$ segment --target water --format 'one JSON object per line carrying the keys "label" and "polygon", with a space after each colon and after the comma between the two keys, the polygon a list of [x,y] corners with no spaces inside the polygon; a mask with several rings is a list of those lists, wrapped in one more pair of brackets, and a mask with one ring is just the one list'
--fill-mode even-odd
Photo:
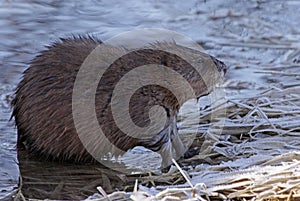
{"label": "water", "polygon": [[17,186],[19,173],[16,156],[16,130],[13,123],[9,121],[11,111],[9,103],[15,87],[20,80],[23,72],[32,58],[47,45],[61,37],[66,37],[72,35],[92,33],[104,40],[122,32],[137,28],[149,27],[164,28],[176,31],[199,42],[211,54],[216,56],[233,68],[226,77],[234,83],[241,79],[254,89],[264,86],[266,78],[253,72],[257,69],[266,66],[290,64],[299,59],[299,41],[300,37],[299,14],[300,2],[291,0],[283,1],[248,1],[230,0],[226,1],[210,0],[172,1],[168,0],[160,1],[155,0],[139,1],[132,0],[122,1],[97,1],[93,0],[83,1],[44,1],[30,0],[26,1],[16,0],[2,0],[0,4],[0,117],[0,198],[10,193]]}

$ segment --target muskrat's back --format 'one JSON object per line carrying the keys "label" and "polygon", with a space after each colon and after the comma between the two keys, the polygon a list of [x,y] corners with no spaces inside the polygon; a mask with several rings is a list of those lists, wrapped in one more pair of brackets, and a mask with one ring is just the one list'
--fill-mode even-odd
{"label": "muskrat's back", "polygon": [[[82,64],[87,57],[97,46],[101,44],[101,41],[93,37],[75,37],[73,38],[65,39],[50,46],[33,60],[30,66],[24,73],[23,79],[18,86],[14,100],[12,101],[13,111],[18,131],[18,143],[22,144],[32,152],[44,156],[49,159],[68,160],[80,162],[95,160],[86,150],[78,136],[74,123],[72,113],[72,96],[75,80],[78,72]],[[186,72],[186,64],[176,57],[172,57],[172,61],[165,60],[166,56],[164,52],[154,56],[146,49],[144,52],[138,51],[134,52],[127,57],[115,62],[106,72],[108,76],[105,76],[99,83],[96,94],[96,112],[99,123],[109,141],[121,150],[126,151],[140,145],[155,151],[168,150],[161,152],[163,159],[169,165],[172,157],[170,149],[171,133],[177,135],[176,117],[180,106],[176,98],[168,89],[156,85],[143,87],[134,94],[131,101],[132,105],[131,117],[136,125],[143,127],[149,123],[149,109],[155,105],[160,105],[165,109],[168,116],[167,123],[164,129],[154,137],[146,140],[134,138],[126,135],[115,124],[110,106],[113,88],[118,80],[128,71],[131,69],[130,65],[133,61],[136,66],[143,65],[143,63],[158,63],[164,65],[175,65],[178,71],[182,71],[187,77],[196,90],[197,96],[203,95],[208,89],[201,77],[192,72]],[[226,68],[224,64],[205,54],[199,52],[199,57],[207,58],[213,61],[220,71],[225,71]],[[181,156],[185,151],[180,140],[174,138],[176,152]],[[103,148],[103,156],[109,151],[114,155],[119,155],[112,150],[108,150]],[[96,148],[101,150],[104,145],[99,143]],[[138,56],[143,55],[138,60],[134,60]]]}
{"label": "muskrat's back", "polygon": [[77,37],[75,38],[63,39],[49,47],[32,60],[30,67],[24,72],[23,79],[18,85],[15,97],[12,102],[13,108],[13,115],[15,119],[18,131],[18,143],[23,144],[32,152],[41,154],[48,158],[62,160],[69,160],[82,161],[91,160],[91,156],[86,152],[76,132],[72,117],[72,91],[77,73],[83,61],[90,53],[101,41],[91,37],[87,38]]}

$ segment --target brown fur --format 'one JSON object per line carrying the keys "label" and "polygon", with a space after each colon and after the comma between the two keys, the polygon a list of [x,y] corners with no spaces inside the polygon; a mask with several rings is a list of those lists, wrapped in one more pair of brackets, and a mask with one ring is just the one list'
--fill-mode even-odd
{"label": "brown fur", "polygon": [[[23,79],[18,86],[14,100],[12,102],[13,108],[13,112],[18,130],[18,144],[25,144],[32,153],[37,153],[50,159],[69,160],[80,162],[94,160],[83,146],[77,134],[72,117],[72,91],[77,73],[81,65],[86,58],[97,45],[101,44],[101,41],[92,37],[73,37],[75,38],[64,39],[54,44],[44,51],[31,62],[31,66],[25,71]],[[107,71],[99,82],[96,97],[96,110],[98,121],[107,137],[110,141],[120,149],[126,151],[140,145],[155,151],[159,151],[170,139],[170,134],[169,127],[177,131],[176,122],[174,124],[180,105],[177,99],[169,90],[159,86],[153,85],[140,88],[133,96],[130,102],[131,108],[130,114],[132,119],[135,124],[142,127],[147,125],[149,121],[148,113],[150,108],[154,105],[159,105],[165,108],[168,117],[168,121],[164,131],[162,131],[150,140],[143,140],[130,137],[121,132],[115,124],[112,115],[110,105],[110,101],[112,94],[112,90],[123,75],[135,67],[149,63],[154,63],[167,66],[175,70],[185,77],[193,87],[196,92],[198,97],[204,94],[208,89],[202,79],[188,63],[175,55],[169,55],[162,51],[158,53],[153,54],[153,50],[138,50],[132,52],[117,60]],[[195,54],[199,54],[199,58],[208,58],[211,60],[210,56],[194,50],[190,50]],[[220,71],[225,71],[225,65],[221,62],[214,60]],[[101,147],[101,143],[97,146]]]}

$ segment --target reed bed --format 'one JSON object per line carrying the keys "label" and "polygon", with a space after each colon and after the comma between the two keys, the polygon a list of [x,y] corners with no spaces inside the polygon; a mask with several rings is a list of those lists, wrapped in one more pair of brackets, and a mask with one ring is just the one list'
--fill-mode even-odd
{"label": "reed bed", "polygon": [[[202,142],[200,154],[189,159],[180,161],[181,167],[174,161],[174,166],[167,174],[159,175],[148,175],[137,179],[133,192],[116,192],[107,195],[102,188],[98,187],[101,197],[89,197],[88,200],[140,200],[149,201],[183,200],[190,201],[199,200],[203,201],[218,200],[272,200],[276,201],[287,200],[300,200],[300,142],[299,138],[300,130],[300,82],[292,85],[283,85],[279,87],[272,86],[257,94],[246,97],[230,97],[219,104],[207,108],[201,112],[200,127],[197,128]],[[212,114],[221,111],[226,111],[226,115],[214,122],[208,121]],[[145,181],[151,181],[153,187],[147,187]],[[181,131],[189,134],[190,127],[186,126],[187,129]],[[168,185],[159,185],[167,182],[174,181]]]}

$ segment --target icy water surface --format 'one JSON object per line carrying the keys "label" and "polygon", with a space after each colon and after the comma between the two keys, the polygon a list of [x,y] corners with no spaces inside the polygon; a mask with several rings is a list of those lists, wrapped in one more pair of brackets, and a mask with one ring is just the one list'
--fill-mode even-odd
{"label": "icy water surface", "polygon": [[47,45],[61,37],[66,37],[72,35],[92,33],[104,40],[123,32],[136,28],[164,28],[176,31],[198,42],[210,53],[226,63],[231,69],[227,76],[229,88],[234,89],[233,94],[246,90],[256,90],[276,81],[271,77],[266,77],[254,72],[263,68],[263,67],[296,64],[300,62],[299,55],[300,23],[299,19],[300,7],[299,1],[288,0],[276,1],[246,1],[234,0],[222,1],[216,0],[168,1],[158,1],[154,0],[142,1],[129,0],[125,1],[68,1],[2,0],[0,4],[0,118],[0,199],[11,193],[18,183],[19,170],[16,155],[16,138],[17,134],[13,122],[9,122],[11,110],[9,104],[14,90],[29,62],[35,55]]}

